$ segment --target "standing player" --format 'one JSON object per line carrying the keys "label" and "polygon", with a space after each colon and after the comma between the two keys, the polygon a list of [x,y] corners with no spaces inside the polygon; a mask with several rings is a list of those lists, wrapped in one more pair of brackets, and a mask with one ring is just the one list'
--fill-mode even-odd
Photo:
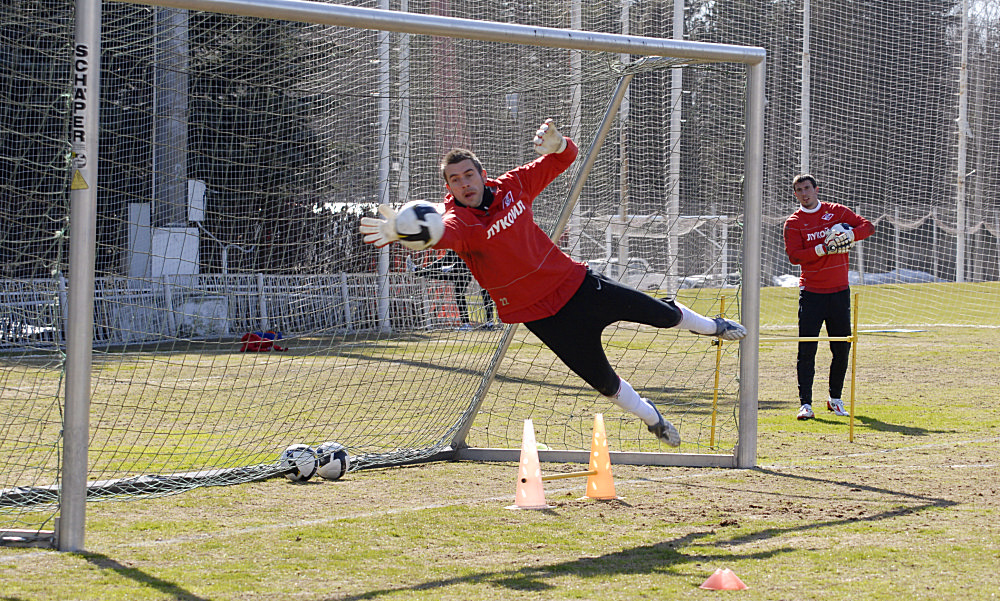
{"label": "standing player", "polygon": [[459,328],[462,332],[480,327],[489,330],[493,329],[494,307],[491,299],[485,288],[480,288],[480,293],[486,318],[486,322],[477,327],[471,324],[467,299],[465,294],[467,287],[471,284],[473,277],[471,272],[463,260],[454,251],[449,249],[444,256],[422,267],[417,267],[410,256],[406,257],[407,266],[408,270],[418,276],[452,283],[461,324]]}
{"label": "standing player", "polygon": [[[661,441],[676,448],[682,442],[676,428],[661,416],[657,408],[617,375],[605,355],[601,335],[606,326],[618,321],[629,321],[662,328],[681,327],[699,334],[731,340],[741,340],[747,333],[742,325],[724,318],[709,319],[674,301],[663,301],[595,273],[560,250],[533,220],[532,202],[553,180],[570,166],[579,152],[574,142],[559,133],[551,118],[538,129],[532,143],[540,158],[491,180],[477,157],[467,149],[453,149],[444,156],[439,169],[449,193],[445,196],[444,234],[434,247],[454,249],[466,263],[479,283],[495,301],[500,318],[507,323],[522,323],[580,377],[616,405],[640,418]],[[392,220],[392,209],[379,207],[386,219],[362,218],[361,228],[365,241],[380,247],[400,238]]]}
{"label": "standing player", "polygon": [[[874,234],[874,225],[841,204],[818,201],[818,189],[815,178],[808,174],[800,174],[793,179],[792,188],[800,206],[784,223],[785,249],[791,263],[801,267],[798,321],[798,337],[818,337],[824,321],[829,337],[851,336],[850,293],[848,274],[848,252],[855,242]],[[797,420],[813,419],[812,396],[818,342],[799,341],[796,366],[800,404]],[[830,369],[828,410],[839,416],[847,416],[841,396],[849,360],[850,342],[830,342],[832,357]]]}

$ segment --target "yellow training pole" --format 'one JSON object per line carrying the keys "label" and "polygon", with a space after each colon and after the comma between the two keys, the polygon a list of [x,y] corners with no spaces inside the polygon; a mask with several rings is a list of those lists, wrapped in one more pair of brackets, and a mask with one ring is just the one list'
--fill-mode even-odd
{"label": "yellow training pole", "polygon": [[851,389],[849,427],[849,441],[854,443],[854,423],[855,401],[856,367],[856,357],[858,342],[858,324],[859,294],[855,293],[854,298],[852,339],[853,337],[851,352]]}
{"label": "yellow training pole", "polygon": [[[713,344],[717,345],[716,358],[716,364],[714,380],[714,384],[713,399],[711,415],[710,444],[710,448],[715,448],[715,439],[717,406],[720,378],[723,340],[721,338],[713,339]],[[720,302],[720,312],[721,316],[725,317],[725,298],[723,295]]]}
{"label": "yellow training pole", "polygon": [[565,473],[553,474],[541,476],[541,481],[547,481],[579,477],[587,477],[597,475],[597,470],[590,470],[588,471],[573,472]]}

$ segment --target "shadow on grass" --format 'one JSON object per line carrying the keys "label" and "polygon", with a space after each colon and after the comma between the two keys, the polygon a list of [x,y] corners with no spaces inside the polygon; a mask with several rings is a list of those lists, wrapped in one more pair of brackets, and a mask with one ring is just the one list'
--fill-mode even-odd
{"label": "shadow on grass", "polygon": [[[900,425],[886,422],[873,418],[861,415],[855,415],[855,426],[870,429],[868,430],[879,432],[889,432],[907,436],[928,436],[932,434],[941,434],[955,432],[952,430],[937,430],[908,425]],[[818,416],[808,421],[826,424],[848,426],[844,418],[830,418],[822,417]]]}
{"label": "shadow on grass", "polygon": [[79,555],[100,570],[109,570],[121,577],[130,580],[143,587],[155,590],[173,599],[180,601],[207,601],[207,598],[195,595],[173,583],[160,579],[138,569],[124,565],[113,559],[102,554],[87,552]]}
{"label": "shadow on grass", "polygon": [[[955,430],[941,429],[930,429],[909,425],[903,425],[886,422],[872,417],[856,414],[854,418],[856,427],[862,427],[877,432],[889,432],[907,436],[928,436],[932,434],[953,433]],[[786,411],[789,421],[794,421],[795,413],[788,407],[792,407],[789,403],[782,401],[761,401],[759,411]],[[823,424],[848,426],[847,418],[841,417],[826,417],[834,415],[824,410],[816,410],[816,417],[810,420],[806,420],[806,423],[814,422]]]}
{"label": "shadow on grass", "polygon": [[[689,533],[674,539],[591,557],[584,557],[564,562],[510,570],[475,573],[459,577],[429,581],[406,587],[381,589],[345,596],[328,597],[328,601],[359,601],[397,595],[406,591],[432,591],[458,585],[481,585],[523,592],[543,592],[555,587],[547,580],[565,576],[583,577],[614,576],[653,573],[671,573],[688,578],[685,568],[705,563],[728,562],[766,559],[801,550],[792,546],[736,554],[729,552],[737,546],[797,534],[817,531],[860,522],[877,522],[958,505],[956,501],[890,490],[853,482],[831,480],[758,468],[754,471],[777,478],[845,488],[852,491],[868,491],[909,503],[863,517],[840,518],[771,528],[725,537],[714,528]],[[686,547],[715,548],[718,552],[686,552]],[[739,525],[734,522],[721,525]]]}
{"label": "shadow on grass", "polygon": [[726,546],[743,544],[756,541],[764,540],[794,532],[806,532],[851,523],[877,522],[919,513],[925,511],[953,507],[960,503],[952,500],[889,490],[855,482],[837,481],[802,475],[785,473],[762,468],[754,468],[754,471],[776,477],[791,479],[822,485],[834,485],[854,491],[865,491],[905,500],[917,504],[910,506],[900,506],[864,517],[841,518],[785,528],[770,528],[747,535],[732,538],[718,544]]}
{"label": "shadow on grass", "polygon": [[[407,591],[424,591],[443,590],[456,585],[486,586],[513,591],[542,593],[556,587],[549,580],[565,576],[582,577],[614,576],[675,571],[677,567],[701,561],[707,557],[687,555],[678,549],[693,543],[699,539],[713,535],[713,530],[689,534],[673,540],[633,548],[594,557],[585,557],[566,562],[509,570],[477,573],[459,577],[430,581],[407,587],[375,590],[348,596],[327,597],[331,601],[357,601],[398,595]],[[748,554],[744,557],[756,559],[766,559],[786,551],[781,549]],[[498,592],[497,598],[505,598],[503,594]]]}
{"label": "shadow on grass", "polygon": [[906,425],[900,425],[884,422],[880,420],[864,416],[855,415],[855,421],[874,431],[885,432],[891,432],[909,436],[926,436],[937,433],[948,433],[953,432],[950,430],[932,430],[924,428]]}

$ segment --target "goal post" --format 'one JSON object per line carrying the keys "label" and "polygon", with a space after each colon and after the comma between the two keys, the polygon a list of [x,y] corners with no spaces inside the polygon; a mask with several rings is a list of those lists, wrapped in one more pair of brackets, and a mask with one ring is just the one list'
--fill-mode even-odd
{"label": "goal post", "polygon": [[[295,0],[262,0],[251,2],[224,0],[139,0],[136,4],[185,10],[198,10],[253,17],[409,34],[426,35],[574,50],[620,53],[649,57],[670,57],[673,67],[702,63],[735,63],[746,65],[745,127],[743,184],[742,245],[740,252],[743,281],[759,282],[759,232],[763,182],[763,123],[765,50],[757,47],[705,43],[503,23]],[[741,286],[741,317],[751,332],[741,350],[739,362],[739,444],[735,445],[731,457],[713,454],[706,458],[695,459],[681,454],[661,454],[655,459],[645,453],[612,453],[620,461],[672,465],[706,465],[751,467],[756,459],[755,433],[756,429],[756,319],[759,297],[757,286]],[[604,137],[616,116],[622,99],[620,95],[611,102],[604,116],[604,128],[596,134],[576,173],[576,179],[554,227],[553,237],[557,239],[568,222]],[[456,438],[443,451],[444,457],[454,452],[458,458],[511,458],[509,453],[479,452],[464,439],[477,413],[473,410],[458,424]],[[385,249],[379,254],[380,326],[384,331],[388,313],[389,251]],[[490,368],[496,369],[517,329],[508,328]],[[488,372],[477,396],[485,395],[494,374]],[[627,90],[631,75],[625,74],[617,86],[622,93]],[[553,451],[553,460],[561,460],[566,454]],[[379,137],[384,147],[388,136]],[[581,455],[575,459],[585,460],[586,453]],[[480,397],[472,409],[479,408]],[[382,65],[385,74],[389,66]]]}

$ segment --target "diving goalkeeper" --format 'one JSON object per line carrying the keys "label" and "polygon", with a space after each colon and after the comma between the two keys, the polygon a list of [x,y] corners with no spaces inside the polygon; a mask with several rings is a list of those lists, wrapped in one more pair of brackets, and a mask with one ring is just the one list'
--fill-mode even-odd
{"label": "diving goalkeeper", "polygon": [[[628,382],[618,376],[606,357],[601,337],[606,326],[621,320],[663,328],[680,327],[702,335],[737,341],[746,336],[746,328],[726,318],[707,318],[674,301],[663,301],[592,271],[560,250],[533,220],[532,202],[551,182],[571,165],[578,153],[576,143],[560,134],[551,118],[541,125],[532,141],[540,157],[491,180],[476,155],[468,149],[453,149],[443,156],[439,169],[446,186],[443,235],[433,246],[455,250],[467,264],[479,284],[489,292],[497,307],[499,316],[505,323],[522,323],[579,376],[615,405],[637,416],[659,440],[675,448],[682,441],[676,427],[664,419],[653,403],[639,395]],[[362,218],[361,227],[365,242],[381,247],[399,238],[391,208],[379,207],[386,219]]]}

